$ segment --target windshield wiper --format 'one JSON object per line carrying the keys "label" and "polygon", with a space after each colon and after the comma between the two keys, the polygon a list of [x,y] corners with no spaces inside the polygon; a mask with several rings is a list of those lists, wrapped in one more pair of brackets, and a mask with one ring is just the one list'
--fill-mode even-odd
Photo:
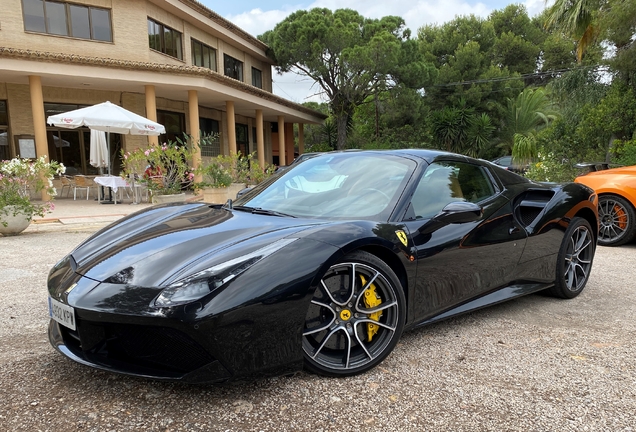
{"label": "windshield wiper", "polygon": [[269,210],[258,207],[240,206],[235,206],[231,209],[242,211],[249,212],[253,214],[270,215],[270,216],[287,217],[296,218],[296,216],[272,210]]}

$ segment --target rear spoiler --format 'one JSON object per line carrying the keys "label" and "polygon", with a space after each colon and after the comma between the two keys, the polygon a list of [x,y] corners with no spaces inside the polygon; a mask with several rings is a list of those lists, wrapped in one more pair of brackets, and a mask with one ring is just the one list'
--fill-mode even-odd
{"label": "rear spoiler", "polygon": [[588,173],[589,172],[592,172],[605,170],[610,169],[610,163],[606,162],[585,162],[583,163],[578,163],[574,165],[575,168],[582,169],[586,169]]}

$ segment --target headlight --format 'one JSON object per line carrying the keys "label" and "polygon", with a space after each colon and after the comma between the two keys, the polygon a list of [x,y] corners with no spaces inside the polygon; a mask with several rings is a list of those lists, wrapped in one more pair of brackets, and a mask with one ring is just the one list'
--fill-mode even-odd
{"label": "headlight", "polygon": [[199,299],[230,281],[245,271],[258,262],[282,248],[297,240],[297,238],[290,239],[282,239],[248,254],[217,265],[176,282],[164,289],[154,302],[154,307],[170,307],[191,302]]}

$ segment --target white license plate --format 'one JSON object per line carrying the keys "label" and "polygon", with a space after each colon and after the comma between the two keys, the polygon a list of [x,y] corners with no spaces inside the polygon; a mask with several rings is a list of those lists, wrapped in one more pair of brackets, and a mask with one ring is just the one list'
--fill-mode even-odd
{"label": "white license plate", "polygon": [[48,299],[49,307],[49,316],[56,321],[72,330],[76,330],[75,315],[73,307],[64,304],[60,302],[49,297]]}

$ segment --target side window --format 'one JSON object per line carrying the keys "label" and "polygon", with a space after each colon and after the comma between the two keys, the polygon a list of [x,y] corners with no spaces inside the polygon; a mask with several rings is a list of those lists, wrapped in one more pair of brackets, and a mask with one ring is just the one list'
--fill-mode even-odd
{"label": "side window", "polygon": [[495,190],[483,168],[479,166],[460,162],[437,162],[430,165],[422,176],[411,200],[411,208],[416,219],[430,218],[436,215],[448,204],[452,202],[465,201],[477,203],[495,194]]}

